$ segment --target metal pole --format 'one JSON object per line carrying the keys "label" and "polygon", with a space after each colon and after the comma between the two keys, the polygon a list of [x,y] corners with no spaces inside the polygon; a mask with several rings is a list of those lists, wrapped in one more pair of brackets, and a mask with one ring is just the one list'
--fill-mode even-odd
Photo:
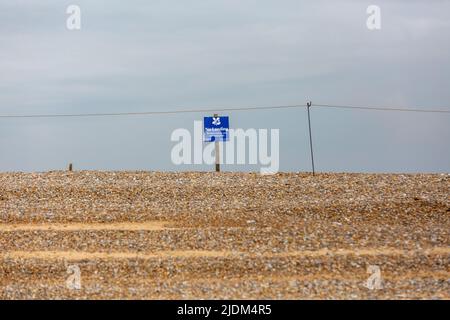
{"label": "metal pole", "polygon": [[[216,172],[220,172],[220,150],[219,141],[216,140],[215,143],[215,170]],[[218,114],[214,114],[214,117],[217,118],[218,116]]]}
{"label": "metal pole", "polygon": [[312,171],[313,175],[315,175],[315,171],[314,160],[313,151],[312,134],[311,129],[310,112],[310,108],[312,105],[311,101],[310,101],[308,102],[307,103],[308,120],[309,130],[310,148],[311,157],[312,167]]}

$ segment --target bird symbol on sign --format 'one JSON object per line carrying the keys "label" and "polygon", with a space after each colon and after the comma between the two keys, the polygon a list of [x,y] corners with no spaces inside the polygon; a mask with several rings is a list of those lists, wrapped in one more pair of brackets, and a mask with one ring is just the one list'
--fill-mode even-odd
{"label": "bird symbol on sign", "polygon": [[212,124],[217,126],[221,124],[220,119],[220,117],[213,117],[212,120]]}

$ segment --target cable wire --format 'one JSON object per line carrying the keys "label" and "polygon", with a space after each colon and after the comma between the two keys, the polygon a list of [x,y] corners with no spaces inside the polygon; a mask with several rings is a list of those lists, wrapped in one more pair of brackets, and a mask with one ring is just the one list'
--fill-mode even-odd
{"label": "cable wire", "polygon": [[219,108],[199,109],[171,110],[169,111],[158,111],[136,112],[107,113],[90,113],[68,114],[46,114],[24,115],[0,115],[0,118],[39,118],[74,117],[92,117],[115,116],[127,116],[150,115],[180,114],[183,113],[203,113],[223,111],[245,111],[260,110],[279,109],[298,108],[302,107],[306,107],[306,105],[286,105],[284,106],[278,106],[244,107]]}
{"label": "cable wire", "polygon": [[[11,115],[0,115],[0,118],[53,118],[76,117],[95,117],[118,116],[137,116],[160,115],[191,113],[210,113],[232,111],[246,111],[265,110],[278,109],[301,108],[308,106],[305,104],[298,104],[294,105],[269,106],[243,107],[236,107],[224,108],[220,107],[216,108],[194,109],[159,111],[129,112],[105,113],[88,113],[66,114],[42,114],[20,115],[15,114]],[[441,113],[450,114],[450,110],[436,109],[403,108],[393,107],[380,107],[358,106],[340,105],[318,104],[311,104],[312,107],[334,108],[345,109],[359,109],[363,110],[386,111],[411,112],[428,113]]]}
{"label": "cable wire", "polygon": [[316,104],[312,104],[312,106],[317,107],[331,108],[352,109],[372,110],[379,111],[391,111],[410,112],[431,113],[450,113],[450,110],[436,109],[429,109],[409,108],[387,107],[380,107],[358,106],[338,105]]}

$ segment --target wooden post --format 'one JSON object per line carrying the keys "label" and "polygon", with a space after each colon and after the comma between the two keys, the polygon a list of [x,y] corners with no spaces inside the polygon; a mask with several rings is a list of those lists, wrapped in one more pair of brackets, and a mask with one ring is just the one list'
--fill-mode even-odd
{"label": "wooden post", "polygon": [[[215,140],[215,170],[216,172],[220,172],[220,150],[219,141]],[[218,116],[218,114],[214,114],[214,117],[217,118]]]}

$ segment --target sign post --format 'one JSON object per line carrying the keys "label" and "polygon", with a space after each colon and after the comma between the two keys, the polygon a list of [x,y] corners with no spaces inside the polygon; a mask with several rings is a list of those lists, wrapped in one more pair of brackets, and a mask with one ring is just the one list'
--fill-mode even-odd
{"label": "sign post", "polygon": [[[215,170],[216,172],[220,172],[220,149],[219,142],[216,138],[215,143]],[[218,114],[214,114],[214,118],[218,118]]]}
{"label": "sign post", "polygon": [[204,142],[215,142],[215,171],[220,173],[220,150],[219,141],[229,141],[229,118],[226,116],[220,116],[215,113],[213,117],[204,117]]}

